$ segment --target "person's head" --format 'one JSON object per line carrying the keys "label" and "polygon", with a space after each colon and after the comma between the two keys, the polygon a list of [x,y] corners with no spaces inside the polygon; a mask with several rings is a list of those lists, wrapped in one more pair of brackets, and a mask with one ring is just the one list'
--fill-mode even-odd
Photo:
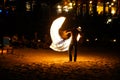
{"label": "person's head", "polygon": [[80,26],[76,28],[78,31],[81,31],[81,27]]}

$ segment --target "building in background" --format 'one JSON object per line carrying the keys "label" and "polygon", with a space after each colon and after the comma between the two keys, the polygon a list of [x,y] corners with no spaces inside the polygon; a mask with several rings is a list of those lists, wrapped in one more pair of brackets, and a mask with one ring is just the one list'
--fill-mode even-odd
{"label": "building in background", "polygon": [[79,15],[83,16],[88,15],[105,15],[103,14],[107,15],[111,14],[112,16],[117,15],[119,15],[120,13],[119,14],[120,10],[120,1],[118,0],[63,0],[62,2],[56,5],[57,7],[57,12],[58,14],[64,12],[68,13],[69,12],[74,9],[75,9],[76,6],[76,14]]}
{"label": "building in background", "polygon": [[[24,34],[29,33],[31,34],[36,31],[39,32],[40,35],[43,39],[44,34],[49,33],[50,26],[52,22],[56,17],[57,15],[62,14],[74,14],[78,16],[80,20],[80,24],[82,24],[82,27],[85,32],[85,36],[92,38],[98,41],[100,37],[101,39],[110,36],[111,38],[111,36],[118,41],[117,39],[119,39],[120,40],[119,36],[120,34],[119,29],[120,31],[120,26],[119,28],[120,22],[120,0],[0,0],[0,25],[4,27],[2,28],[5,28],[0,30],[0,34],[5,32],[10,33],[19,33]],[[91,40],[86,38],[87,42]]]}
{"label": "building in background", "polygon": [[[57,7],[56,9],[58,10],[56,10],[58,14],[61,13],[66,12],[70,12],[72,10],[76,10],[76,14],[79,15],[83,16],[88,15],[94,15],[98,14],[99,15],[104,14],[109,15],[107,14],[118,15],[120,14],[120,1],[118,0],[60,0],[62,1],[58,2],[56,6]],[[51,8],[53,7],[51,7],[50,6],[55,4],[51,4],[54,2],[52,0],[50,4],[50,1],[38,0],[0,0],[0,14],[2,13],[7,14],[5,15],[11,14],[11,15],[16,12],[16,9],[19,13],[20,11],[22,12],[32,12],[37,9],[41,7],[41,6],[44,7],[48,6]]]}

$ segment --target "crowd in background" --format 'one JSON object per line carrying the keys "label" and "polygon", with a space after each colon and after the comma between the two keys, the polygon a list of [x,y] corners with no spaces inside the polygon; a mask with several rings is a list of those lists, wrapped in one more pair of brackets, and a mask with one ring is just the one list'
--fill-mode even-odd
{"label": "crowd in background", "polygon": [[42,36],[42,40],[41,37],[38,36],[38,32],[34,32],[32,36],[30,37],[32,38],[28,38],[25,34],[20,35],[16,33],[15,34],[11,36],[8,34],[3,35],[1,40],[0,41],[0,45],[1,47],[6,46],[12,46],[14,48],[36,48],[34,49],[43,48],[49,48],[50,42],[51,42],[49,34],[45,34],[43,38]]}

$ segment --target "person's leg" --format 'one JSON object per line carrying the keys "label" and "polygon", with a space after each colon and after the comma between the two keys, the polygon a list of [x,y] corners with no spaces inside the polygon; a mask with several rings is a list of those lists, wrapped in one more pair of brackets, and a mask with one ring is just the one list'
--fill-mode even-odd
{"label": "person's leg", "polygon": [[68,52],[69,54],[69,61],[72,61],[72,53],[73,45],[70,44]]}
{"label": "person's leg", "polygon": [[75,44],[74,49],[74,62],[76,62],[77,58],[77,44]]}

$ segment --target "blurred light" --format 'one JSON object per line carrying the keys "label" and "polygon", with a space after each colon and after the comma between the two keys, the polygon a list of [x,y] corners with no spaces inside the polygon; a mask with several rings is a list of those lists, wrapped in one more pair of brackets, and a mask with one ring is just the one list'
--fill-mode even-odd
{"label": "blurred light", "polygon": [[114,4],[115,3],[111,3],[112,7]]}
{"label": "blurred light", "polygon": [[41,40],[38,40],[38,42],[41,42]]}
{"label": "blurred light", "polygon": [[79,41],[81,37],[80,33],[79,35],[78,33],[77,40],[78,41]]}
{"label": "blurred light", "polygon": [[5,48],[4,50],[0,49],[0,54],[6,54],[7,52],[7,50]]}
{"label": "blurred light", "polygon": [[60,5],[58,5],[57,8],[60,9],[63,7]]}
{"label": "blurred light", "polygon": [[67,12],[70,10],[68,10],[68,6],[64,6],[63,9],[66,13]]}
{"label": "blurred light", "polygon": [[70,3],[69,3],[69,7],[67,8],[72,9],[74,7],[72,5],[74,4]]}
{"label": "blurred light", "polygon": [[2,52],[2,50],[0,50],[0,55]]}
{"label": "blurred light", "polygon": [[62,13],[62,9],[59,8],[57,11],[57,13]]}
{"label": "blurred light", "polygon": [[116,0],[113,0],[113,2],[116,2]]}
{"label": "blurred light", "polygon": [[110,12],[114,15],[115,14],[115,10],[113,10]]}
{"label": "blurred light", "polygon": [[107,25],[108,24],[113,21],[112,20],[112,19],[109,18],[107,21]]}
{"label": "blurred light", "polygon": [[0,13],[2,13],[2,10],[0,8]]}
{"label": "blurred light", "polygon": [[95,38],[95,41],[99,40],[97,39],[99,38]]}
{"label": "blurred light", "polygon": [[31,6],[29,2],[26,2],[26,11],[31,11]]}
{"label": "blurred light", "polygon": [[81,27],[80,26],[76,29],[79,31],[81,31]]}
{"label": "blurred light", "polygon": [[105,3],[108,4],[109,4],[109,2]]}
{"label": "blurred light", "polygon": [[114,39],[111,41],[115,42],[118,40]]}
{"label": "blurred light", "polygon": [[92,1],[88,2],[91,4],[92,4]]}
{"label": "blurred light", "polygon": [[[103,3],[98,2],[97,10],[98,14],[101,14],[103,11]],[[91,10],[92,10],[92,9],[91,8]]]}
{"label": "blurred light", "polygon": [[91,40],[87,39],[85,40],[88,42]]}
{"label": "blurred light", "polygon": [[63,51],[67,51],[69,47],[71,39],[71,36],[70,38],[65,40],[61,38],[61,36],[59,34],[59,30],[62,26],[62,25],[64,22],[66,18],[64,17],[60,17],[56,19],[55,19],[52,24],[50,29],[50,33],[52,42],[50,46],[50,48],[56,51],[62,52]]}
{"label": "blurred light", "polygon": [[57,7],[57,13],[62,13],[62,7],[63,6],[59,5]]}
{"label": "blurred light", "polygon": [[111,5],[109,5],[109,8],[111,8]]}
{"label": "blurred light", "polygon": [[72,6],[72,3],[69,3],[69,6]]}

